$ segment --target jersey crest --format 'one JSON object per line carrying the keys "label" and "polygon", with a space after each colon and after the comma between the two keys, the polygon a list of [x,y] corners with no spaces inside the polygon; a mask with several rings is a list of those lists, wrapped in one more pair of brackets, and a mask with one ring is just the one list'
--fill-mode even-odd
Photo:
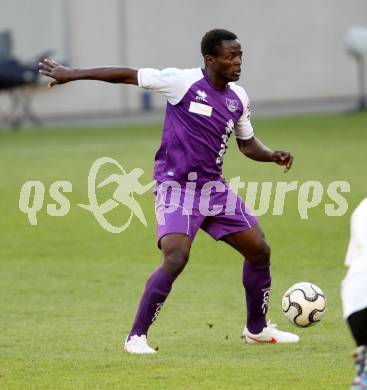
{"label": "jersey crest", "polygon": [[238,108],[238,101],[236,100],[226,98],[226,103],[227,107],[230,112],[235,112]]}

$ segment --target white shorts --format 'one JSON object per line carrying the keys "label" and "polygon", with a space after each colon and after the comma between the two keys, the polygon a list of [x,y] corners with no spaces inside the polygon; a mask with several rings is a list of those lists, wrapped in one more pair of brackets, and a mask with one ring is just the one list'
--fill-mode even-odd
{"label": "white shorts", "polygon": [[342,283],[341,290],[341,294],[343,309],[343,316],[346,320],[351,314],[364,309],[367,308],[367,267],[356,267],[352,265],[349,269],[347,274]]}

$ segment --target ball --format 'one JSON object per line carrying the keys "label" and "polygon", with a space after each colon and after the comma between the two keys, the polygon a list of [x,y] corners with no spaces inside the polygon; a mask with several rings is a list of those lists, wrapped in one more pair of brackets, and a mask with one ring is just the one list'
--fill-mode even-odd
{"label": "ball", "polygon": [[309,282],[301,282],[295,284],[284,293],[282,300],[282,312],[291,324],[301,327],[307,327],[312,326],[319,322],[324,316],[326,309],[326,299],[322,290],[317,286]]}

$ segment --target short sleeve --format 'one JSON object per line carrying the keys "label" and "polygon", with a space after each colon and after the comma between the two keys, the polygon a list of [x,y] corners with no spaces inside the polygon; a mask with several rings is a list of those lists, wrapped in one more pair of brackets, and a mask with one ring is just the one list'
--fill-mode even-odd
{"label": "short sleeve", "polygon": [[152,90],[161,94],[166,97],[169,102],[174,105],[179,103],[186,92],[187,88],[186,78],[183,70],[172,68],[168,68],[161,70],[150,68],[143,68],[138,71],[138,85],[145,89]]}
{"label": "short sleeve", "polygon": [[243,106],[243,112],[241,116],[235,125],[235,134],[236,138],[246,140],[252,138],[254,135],[254,131],[250,120],[251,116],[251,107],[250,102],[248,96],[246,92],[243,88],[239,86],[234,83],[229,83],[230,87],[236,94],[240,99]]}
{"label": "short sleeve", "polygon": [[237,122],[235,126],[235,134],[236,138],[242,139],[245,140],[252,138],[254,135],[254,131],[251,122],[250,117],[251,119],[251,110],[250,103],[248,100],[246,106],[244,106],[244,111],[243,113]]}

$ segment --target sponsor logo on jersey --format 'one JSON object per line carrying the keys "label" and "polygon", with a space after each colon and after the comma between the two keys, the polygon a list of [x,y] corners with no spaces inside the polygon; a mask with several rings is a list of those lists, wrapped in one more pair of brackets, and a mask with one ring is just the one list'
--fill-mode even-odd
{"label": "sponsor logo on jersey", "polygon": [[196,100],[204,102],[207,102],[206,97],[207,99],[207,95],[205,91],[199,90],[195,93],[197,94],[196,99]]}
{"label": "sponsor logo on jersey", "polygon": [[234,130],[234,122],[232,119],[228,119],[225,129],[225,134],[222,134],[222,141],[218,155],[216,159],[216,164],[220,165],[222,164],[224,155],[228,146],[228,140],[231,134]]}
{"label": "sponsor logo on jersey", "polygon": [[234,100],[226,98],[226,102],[227,108],[228,108],[230,112],[235,112],[238,108],[238,101],[236,100]]}

